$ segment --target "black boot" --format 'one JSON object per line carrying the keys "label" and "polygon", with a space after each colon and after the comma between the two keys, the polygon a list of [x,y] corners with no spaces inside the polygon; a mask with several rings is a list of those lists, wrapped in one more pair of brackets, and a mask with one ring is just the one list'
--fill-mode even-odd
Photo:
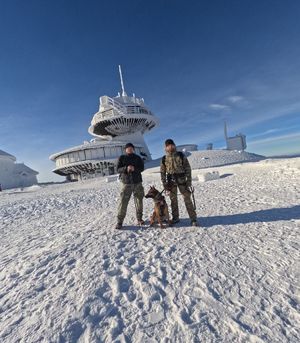
{"label": "black boot", "polygon": [[121,230],[122,228],[122,223],[120,222],[118,222],[115,227],[116,230]]}
{"label": "black boot", "polygon": [[180,222],[180,219],[178,218],[173,218],[171,221],[171,223],[172,225]]}

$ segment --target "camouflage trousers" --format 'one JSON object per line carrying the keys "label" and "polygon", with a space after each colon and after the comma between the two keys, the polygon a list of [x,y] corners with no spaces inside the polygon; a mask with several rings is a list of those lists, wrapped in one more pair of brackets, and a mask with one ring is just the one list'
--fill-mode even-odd
{"label": "camouflage trousers", "polygon": [[118,207],[118,214],[117,216],[118,222],[122,223],[126,215],[128,204],[132,194],[133,192],[134,200],[135,200],[136,212],[137,220],[141,220],[143,215],[143,205],[144,189],[142,183],[132,184],[126,184],[122,183],[122,185],[119,202]]}
{"label": "camouflage trousers", "polygon": [[197,215],[191,198],[191,192],[187,189],[186,185],[174,185],[170,191],[170,197],[171,203],[172,215],[173,219],[179,218],[178,200],[177,193],[177,187],[183,196],[184,202],[188,213],[191,220],[195,220],[197,219]]}

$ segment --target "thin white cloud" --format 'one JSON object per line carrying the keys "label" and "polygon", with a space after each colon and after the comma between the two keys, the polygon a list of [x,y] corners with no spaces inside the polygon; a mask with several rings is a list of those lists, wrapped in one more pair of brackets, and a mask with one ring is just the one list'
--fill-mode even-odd
{"label": "thin white cloud", "polygon": [[277,132],[286,131],[286,130],[296,128],[294,127],[289,127],[291,128],[287,128],[279,129],[280,128],[269,129],[262,132],[256,133],[258,134],[247,135],[247,137],[252,139],[252,138],[254,139],[258,137],[265,136],[271,134],[273,134]]}
{"label": "thin white cloud", "polygon": [[243,99],[244,101],[244,97],[240,96],[229,96],[228,99],[231,103],[237,103],[242,101]]}
{"label": "thin white cloud", "polygon": [[231,108],[227,105],[221,104],[210,104],[209,107],[215,110],[223,110]]}
{"label": "thin white cloud", "polygon": [[289,134],[272,137],[262,139],[251,141],[250,140],[249,145],[258,145],[268,143],[266,144],[270,143],[285,140],[290,140],[296,138],[300,138],[300,132],[295,132],[297,133],[289,133]]}
{"label": "thin white cloud", "polygon": [[[266,131],[262,133],[262,135],[266,135],[272,133],[280,131],[282,131],[282,129],[276,128],[275,129],[271,129],[267,130]],[[288,128],[283,129],[285,130]]]}
{"label": "thin white cloud", "polygon": [[[290,126],[279,128],[275,128],[269,129],[265,131],[256,134],[250,135],[246,135],[248,136],[246,137],[254,140],[259,137],[268,135],[276,133],[278,134],[280,132],[292,130],[294,131],[300,128],[297,126],[293,125],[295,126]],[[266,138],[268,138],[267,136]]]}

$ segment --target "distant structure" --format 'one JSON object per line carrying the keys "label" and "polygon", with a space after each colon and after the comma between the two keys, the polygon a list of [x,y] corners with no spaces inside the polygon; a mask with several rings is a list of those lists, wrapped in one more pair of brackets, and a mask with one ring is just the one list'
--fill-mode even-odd
{"label": "distant structure", "polygon": [[213,143],[208,143],[206,146],[206,150],[213,150]]}
{"label": "distant structure", "polygon": [[129,97],[125,91],[121,65],[119,69],[122,93],[118,93],[117,97],[101,96],[100,99],[99,111],[93,116],[88,132],[95,137],[90,142],[86,141],[81,145],[50,155],[50,159],[57,164],[53,172],[62,176],[66,176],[69,181],[93,177],[97,175],[101,176],[114,174],[117,172],[116,167],[117,160],[120,155],[124,153],[124,147],[129,141],[135,145],[135,152],[139,155],[146,161],[152,160],[151,154],[144,140],[143,134],[151,130],[159,124],[158,119],[145,104],[143,98],[139,98],[134,95]]}
{"label": "distant structure", "polygon": [[24,187],[28,187],[38,183],[37,178],[38,172],[30,168],[23,163],[16,163],[16,157],[4,151],[0,150],[0,183],[2,189],[6,189]]}
{"label": "distant structure", "polygon": [[185,144],[183,145],[177,145],[176,148],[177,151],[184,151],[182,152],[191,151],[196,151],[198,150],[198,146],[195,144]]}
{"label": "distant structure", "polygon": [[245,135],[240,133],[233,137],[228,137],[227,130],[227,125],[225,120],[224,125],[224,133],[226,142],[227,150],[232,150],[243,151],[245,150],[247,146],[246,141],[246,137]]}

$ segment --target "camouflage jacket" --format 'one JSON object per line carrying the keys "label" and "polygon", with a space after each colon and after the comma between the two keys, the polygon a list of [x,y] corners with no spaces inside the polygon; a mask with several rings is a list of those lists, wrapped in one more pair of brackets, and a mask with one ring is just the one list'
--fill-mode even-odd
{"label": "camouflage jacket", "polygon": [[186,184],[187,186],[191,186],[192,179],[191,172],[191,168],[187,158],[182,152],[177,152],[172,153],[167,153],[162,159],[160,165],[161,180],[164,185],[168,182],[167,177],[169,175],[173,177],[177,184]]}

